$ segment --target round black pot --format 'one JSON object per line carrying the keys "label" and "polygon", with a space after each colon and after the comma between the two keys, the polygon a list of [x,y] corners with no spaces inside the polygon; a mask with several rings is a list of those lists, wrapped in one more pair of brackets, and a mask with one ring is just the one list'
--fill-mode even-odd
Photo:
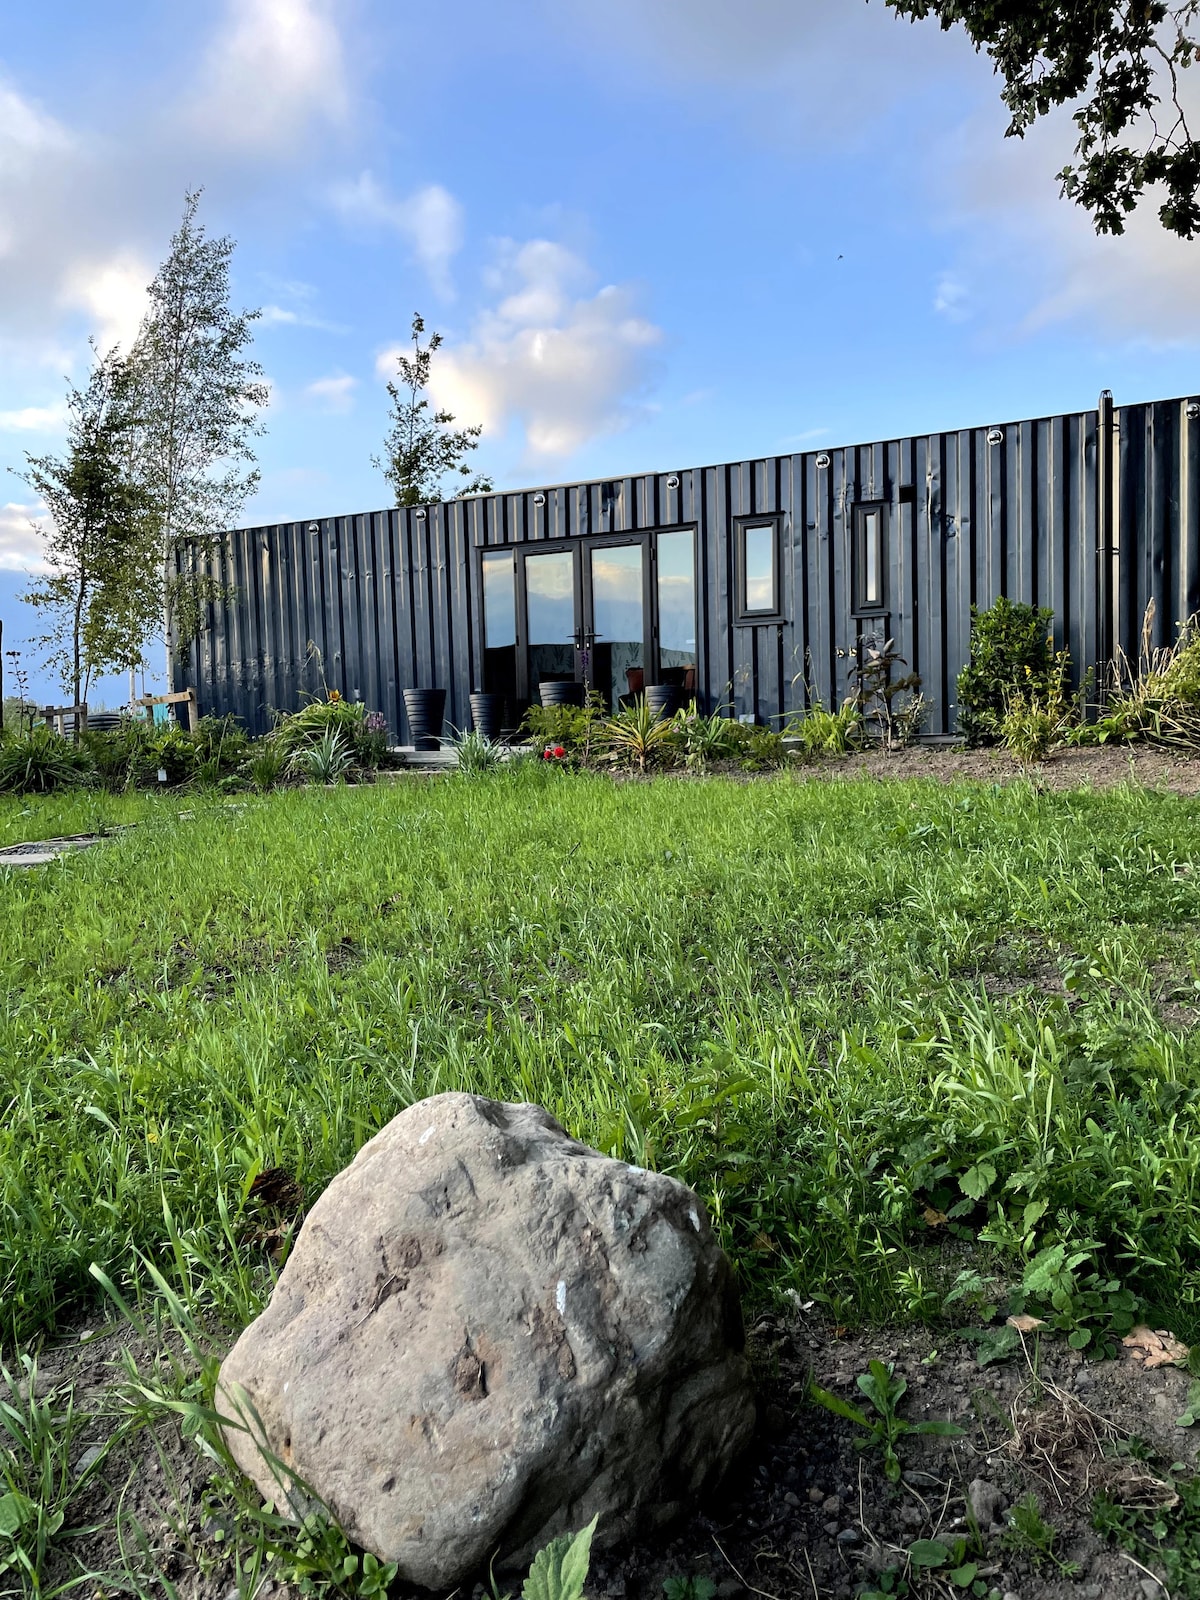
{"label": "round black pot", "polygon": [[404,701],[413,747],[416,751],[435,751],[440,749],[440,739],[444,717],[446,691],[442,689],[413,689],[404,691]]}
{"label": "round black pot", "polygon": [[469,700],[474,729],[490,741],[500,740],[503,725],[505,701],[500,693],[470,693]]}
{"label": "round black pot", "polygon": [[683,692],[679,686],[674,685],[653,684],[647,685],[644,692],[647,706],[657,719],[668,719],[681,708]]}
{"label": "round black pot", "polygon": [[544,707],[569,706],[582,706],[584,699],[584,685],[576,680],[541,680],[538,685],[541,702]]}

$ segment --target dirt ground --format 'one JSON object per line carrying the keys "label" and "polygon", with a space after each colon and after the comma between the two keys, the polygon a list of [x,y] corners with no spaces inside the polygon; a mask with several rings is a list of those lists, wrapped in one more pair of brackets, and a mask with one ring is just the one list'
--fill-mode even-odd
{"label": "dirt ground", "polygon": [[[759,1426],[753,1446],[713,1505],[703,1506],[671,1536],[594,1556],[587,1600],[660,1600],[669,1577],[709,1577],[719,1600],[843,1600],[876,1586],[889,1567],[903,1573],[913,1541],[936,1538],[947,1544],[967,1532],[971,1486],[978,1504],[991,1500],[978,1574],[995,1596],[1035,1600],[1151,1600],[1164,1592],[1149,1573],[1090,1530],[1091,1501],[1102,1485],[1122,1503],[1154,1502],[1165,1466],[1199,1467],[1200,1428],[1177,1427],[1190,1380],[1175,1366],[1149,1372],[1130,1359],[1086,1361],[1060,1341],[1034,1337],[1007,1362],[979,1368],[971,1347],[950,1332],[935,1338],[927,1328],[850,1334],[798,1307],[786,1317],[763,1317],[749,1333],[759,1388]],[[66,1582],[83,1567],[98,1577],[79,1592],[98,1600],[118,1592],[177,1595],[183,1600],[238,1600],[228,1507],[210,1491],[211,1463],[168,1422],[111,1454],[72,1522],[95,1530],[64,1545],[54,1578]],[[872,1358],[892,1362],[910,1386],[899,1413],[910,1420],[950,1419],[964,1430],[959,1438],[909,1437],[900,1444],[902,1481],[889,1484],[878,1451],[855,1448],[860,1429],[810,1401],[809,1380],[852,1401],[862,1401],[854,1380]],[[43,1351],[37,1390],[73,1383],[78,1408],[99,1413],[76,1441],[75,1464],[112,1432],[114,1364],[128,1346],[143,1363],[147,1353],[119,1327]],[[1005,1545],[1005,1512],[1031,1490],[1056,1533],[1054,1556],[1075,1566],[1075,1576]],[[965,1593],[909,1568],[910,1595]],[[297,1592],[268,1579],[258,1591],[263,1600],[291,1600]],[[459,1600],[479,1600],[489,1591],[480,1583],[454,1591]],[[1115,1441],[1141,1440],[1133,1455],[1112,1454]],[[408,1600],[414,1592],[396,1584],[392,1600]]]}

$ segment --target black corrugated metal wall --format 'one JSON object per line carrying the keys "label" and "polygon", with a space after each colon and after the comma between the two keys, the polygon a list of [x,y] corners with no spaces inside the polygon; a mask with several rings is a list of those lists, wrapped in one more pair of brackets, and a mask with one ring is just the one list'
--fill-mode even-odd
{"label": "black corrugated metal wall", "polygon": [[[457,728],[469,726],[468,693],[479,684],[481,627],[477,553],[481,547],[690,526],[697,527],[697,679],[703,702],[769,723],[815,698],[834,705],[849,691],[859,635],[886,631],[922,679],[932,707],[928,733],[949,734],[955,727],[954,684],[967,655],[972,602],[985,607],[1001,594],[1054,609],[1057,642],[1068,647],[1078,670],[1102,666],[1109,606],[1115,642],[1135,656],[1146,605],[1155,600],[1155,643],[1169,642],[1179,621],[1200,609],[1200,405],[1184,399],[1121,408],[1108,431],[1095,411],[683,471],[493,495],[429,506],[240,530],[230,534],[221,577],[235,591],[232,603],[214,610],[182,666],[181,679],[196,688],[201,712],[235,712],[255,732],[326,685],[384,712],[395,737],[406,741],[402,694],[405,687],[447,688],[447,720]],[[773,513],[780,516],[783,620],[742,625],[736,621],[734,519]],[[874,499],[887,504],[888,613],[885,619],[853,617],[850,587],[853,506]],[[1112,482],[1117,592],[1107,598],[1100,577],[1098,499]],[[1107,431],[1113,434],[1111,470],[1099,459]]]}

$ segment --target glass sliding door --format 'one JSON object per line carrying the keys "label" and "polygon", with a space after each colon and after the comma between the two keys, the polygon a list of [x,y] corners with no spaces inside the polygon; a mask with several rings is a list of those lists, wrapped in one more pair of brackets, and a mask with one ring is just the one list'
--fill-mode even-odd
{"label": "glass sliding door", "polygon": [[523,553],[523,562],[527,683],[525,691],[530,698],[536,699],[540,682],[578,678],[578,635],[576,557],[573,548]]}
{"label": "glass sliding door", "polygon": [[640,693],[645,685],[646,651],[645,597],[645,550],[642,542],[617,544],[593,544],[588,551],[588,615],[584,641],[588,656],[587,680],[604,698],[611,709],[617,708],[623,697]]}
{"label": "glass sliding door", "polygon": [[694,531],[688,529],[657,534],[656,567],[658,629],[658,653],[661,682],[678,686],[689,700],[696,691],[696,599]]}

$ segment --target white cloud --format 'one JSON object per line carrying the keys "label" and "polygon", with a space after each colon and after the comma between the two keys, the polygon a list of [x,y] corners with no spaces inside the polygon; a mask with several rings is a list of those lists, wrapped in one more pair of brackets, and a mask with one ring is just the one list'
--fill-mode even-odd
{"label": "white cloud", "polygon": [[962,82],[992,83],[989,63],[977,57],[961,28],[944,34],[933,21],[910,26],[881,4],[848,4],[843,0],[658,0],[548,0],[546,20],[583,32],[589,59],[619,59],[623,78],[637,77],[661,95],[664,84],[750,124],[775,142],[813,147],[826,157],[837,146],[865,147],[873,142],[882,119],[903,102],[923,97],[935,107],[937,95],[961,93]]}
{"label": "white cloud", "polygon": [[227,0],[224,25],[213,42],[201,71],[198,92],[185,107],[184,119],[217,146],[270,154],[291,154],[314,122],[337,127],[346,121],[349,103],[342,44],[330,0]]}
{"label": "white cloud", "polygon": [[10,503],[0,505],[0,571],[46,571],[43,548],[44,508],[37,504]]}
{"label": "white cloud", "polygon": [[0,432],[47,432],[56,430],[61,427],[65,419],[65,410],[60,404],[48,407],[29,406],[12,410],[0,410]]}
{"label": "white cloud", "polygon": [[[637,314],[634,291],[628,286],[606,286],[589,296],[583,292],[593,276],[585,262],[558,244],[536,239],[520,246],[505,241],[490,282],[502,294],[498,305],[479,316],[469,342],[439,351],[430,385],[435,399],[465,424],[481,423],[489,434],[504,430],[514,419],[522,425],[530,462],[569,455],[594,437],[622,429],[630,419],[635,397],[648,381],[652,351],[662,341],[661,329]],[[380,375],[391,375],[400,349],[385,350],[377,362]]]}
{"label": "white cloud", "polygon": [[946,271],[941,274],[937,282],[934,299],[934,310],[953,322],[965,321],[970,314],[970,296],[968,288],[954,272]]}
{"label": "white cloud", "polygon": [[80,261],[65,272],[60,300],[64,306],[85,311],[89,315],[98,345],[103,350],[117,344],[127,349],[136,335],[147,304],[147,286],[153,275],[153,268],[130,252],[121,252],[107,260],[94,263]]}
{"label": "white cloud", "polygon": [[1123,236],[1097,236],[1086,212],[1060,196],[1054,174],[1069,159],[1075,131],[1065,113],[1056,114],[1021,140],[1001,138],[1001,116],[991,107],[965,124],[953,145],[956,157],[943,178],[942,226],[958,238],[958,257],[939,285],[937,309],[954,318],[969,314],[989,332],[1023,339],[1055,325],[1072,324],[1096,337],[1163,348],[1200,342],[1200,262],[1195,245],[1165,232],[1158,220],[1153,196],[1129,217]]}
{"label": "white cloud", "polygon": [[330,413],[347,413],[353,408],[354,393],[359,381],[350,375],[331,375],[312,382],[305,387],[303,393],[320,408]]}
{"label": "white cloud", "polygon": [[427,185],[402,200],[392,196],[370,171],[363,171],[356,180],[335,186],[332,195],[333,203],[344,218],[353,223],[390,228],[405,239],[426,272],[435,291],[446,298],[452,294],[448,265],[461,246],[463,235],[463,213],[458,201],[440,185]]}

